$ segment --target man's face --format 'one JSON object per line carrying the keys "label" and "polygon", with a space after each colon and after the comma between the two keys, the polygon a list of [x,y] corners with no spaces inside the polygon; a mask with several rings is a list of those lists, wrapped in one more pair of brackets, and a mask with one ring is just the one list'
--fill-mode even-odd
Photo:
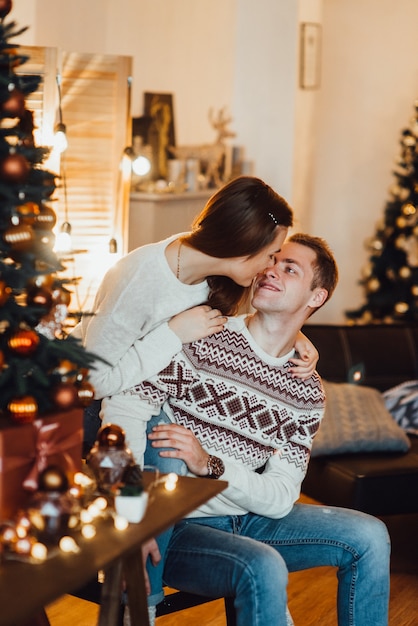
{"label": "man's face", "polygon": [[[322,303],[325,290],[318,288],[312,291],[311,287],[313,279],[313,265],[316,259],[316,255],[312,249],[304,245],[287,241],[277,254],[274,266],[265,269],[263,273],[256,276],[254,283],[254,289],[252,303],[254,308],[263,312],[284,312],[293,313],[303,310],[308,314],[308,307],[316,307]],[[318,296],[321,297],[318,303]]]}

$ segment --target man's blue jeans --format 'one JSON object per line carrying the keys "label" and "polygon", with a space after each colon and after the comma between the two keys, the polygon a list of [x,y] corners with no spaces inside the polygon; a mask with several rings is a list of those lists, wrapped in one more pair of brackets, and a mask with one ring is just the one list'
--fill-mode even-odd
{"label": "man's blue jeans", "polygon": [[[238,626],[281,626],[286,624],[287,584],[288,572],[323,566],[337,567],[338,587],[337,607],[339,626],[388,626],[390,541],[386,526],[376,518],[360,512],[336,507],[296,504],[291,512],[284,518],[277,520],[249,513],[243,516],[185,519],[161,535],[157,539],[162,559],[158,567],[148,563],[147,569],[151,585],[150,605],[155,605],[163,599],[162,582],[177,589],[211,597],[235,597]],[[143,463],[157,467],[163,473],[173,471],[184,475],[187,466],[181,461],[159,457],[159,451],[148,445]],[[156,423],[168,419],[163,412],[148,424],[148,433]]]}
{"label": "man's blue jeans", "polygon": [[178,589],[211,597],[233,597],[237,613],[237,625],[242,626],[277,626],[286,624],[286,592],[288,573],[318,566],[333,566],[337,568],[338,586],[337,608],[339,626],[388,626],[390,540],[386,527],[380,520],[360,512],[336,507],[296,504],[288,516],[277,520],[252,514],[183,520],[175,526],[166,554],[164,573],[164,583]]}

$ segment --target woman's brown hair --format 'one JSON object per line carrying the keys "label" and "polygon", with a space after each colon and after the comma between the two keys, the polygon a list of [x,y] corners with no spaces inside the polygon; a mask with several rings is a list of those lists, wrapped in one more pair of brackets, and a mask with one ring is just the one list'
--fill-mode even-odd
{"label": "woman's brown hair", "polygon": [[[257,254],[274,240],[277,226],[290,227],[293,222],[293,213],[287,202],[269,186],[257,177],[241,176],[226,184],[211,197],[202,211],[194,220],[191,233],[184,237],[183,241],[198,250],[210,256],[218,258],[228,258],[250,256]],[[208,281],[210,289],[208,304],[214,308],[219,308],[225,316],[235,314],[251,289],[240,286],[227,276],[209,276]]]}

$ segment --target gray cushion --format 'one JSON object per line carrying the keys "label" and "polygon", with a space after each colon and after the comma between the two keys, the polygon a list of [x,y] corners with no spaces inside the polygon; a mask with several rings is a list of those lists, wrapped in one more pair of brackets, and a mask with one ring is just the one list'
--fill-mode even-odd
{"label": "gray cushion", "polygon": [[384,392],[383,395],[386,407],[400,427],[410,434],[418,435],[418,380],[410,380],[396,386]]}
{"label": "gray cushion", "polygon": [[410,446],[410,442],[406,434],[395,421],[387,409],[382,394],[374,388],[345,383],[333,383],[323,380],[327,400],[324,418],[313,443],[312,456],[374,451],[391,451],[406,452]]}

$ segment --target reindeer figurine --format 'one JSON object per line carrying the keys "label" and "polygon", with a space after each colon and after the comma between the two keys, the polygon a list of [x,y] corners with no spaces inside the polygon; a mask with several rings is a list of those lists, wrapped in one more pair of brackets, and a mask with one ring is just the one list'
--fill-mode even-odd
{"label": "reindeer figurine", "polygon": [[235,137],[235,133],[226,127],[232,122],[232,117],[226,117],[225,108],[220,109],[215,117],[212,107],[208,115],[211,126],[217,133],[216,141],[212,144],[195,145],[174,147],[174,146],[169,147],[169,152],[175,156],[178,160],[198,159],[200,163],[200,167],[204,169],[206,178],[209,184],[217,187],[223,185],[222,174],[226,152],[226,148],[225,139]]}

